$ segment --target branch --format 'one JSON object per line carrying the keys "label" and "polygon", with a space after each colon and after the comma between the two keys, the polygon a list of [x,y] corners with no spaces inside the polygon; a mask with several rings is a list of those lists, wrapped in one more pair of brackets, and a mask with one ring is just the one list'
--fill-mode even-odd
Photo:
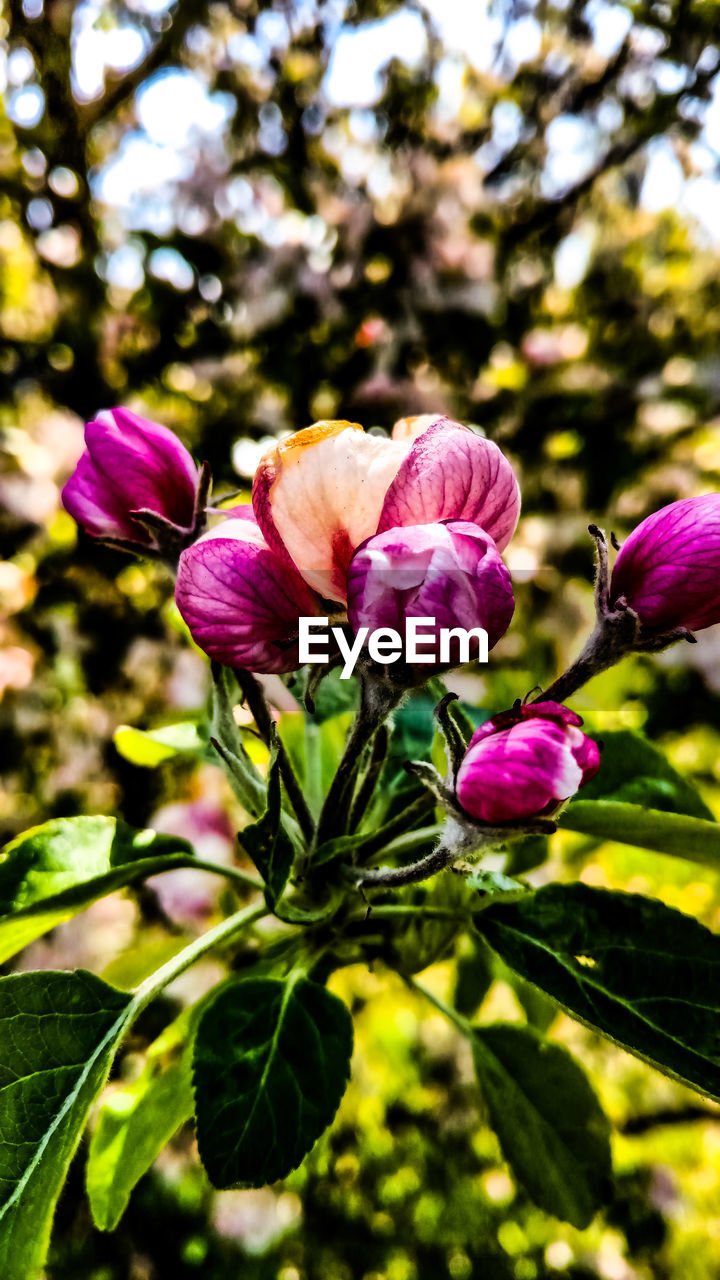
{"label": "branch", "polygon": [[127,102],[146,78],[165,64],[176,59],[178,50],[190,27],[203,21],[207,14],[208,0],[179,0],[171,25],[162,33],[143,59],[130,71],[119,78],[114,77],[102,98],[81,109],[80,120],[82,131],[86,134],[101,121],[106,119]]}
{"label": "branch", "polygon": [[582,197],[593,187],[597,180],[613,169],[624,164],[654,137],[664,132],[674,124],[679,106],[684,98],[704,95],[717,73],[717,65],[710,69],[697,73],[693,83],[661,99],[656,98],[650,108],[639,118],[634,135],[612,145],[591,171],[582,179],[558,197],[540,201],[523,217],[517,217],[506,229],[506,245],[515,248],[535,233],[560,220],[565,211],[573,210]]}

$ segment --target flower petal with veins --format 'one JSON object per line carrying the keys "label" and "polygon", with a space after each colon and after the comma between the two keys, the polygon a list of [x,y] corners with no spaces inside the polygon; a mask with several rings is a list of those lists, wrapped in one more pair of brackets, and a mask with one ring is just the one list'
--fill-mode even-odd
{"label": "flower petal with veins", "polygon": [[408,444],[366,434],[359,425],[341,421],[328,421],[315,424],[272,447],[261,462],[253,486],[253,504],[259,525],[269,546],[280,556],[289,556],[307,583],[325,598],[345,602],[346,580],[350,560],[357,546],[376,531],[385,495],[407,452]]}
{"label": "flower petal with veins", "polygon": [[420,428],[387,491],[380,518],[378,533],[396,527],[429,523],[446,519],[470,520],[489,533],[500,551],[506,547],[516,527],[520,509],[520,491],[512,466],[493,442],[446,418],[440,418]]}
{"label": "flower petal with veins", "polygon": [[241,517],[223,521],[184,552],[180,558],[175,596],[179,610],[199,647],[215,660],[234,667],[242,667],[257,673],[278,673],[300,668],[297,639],[299,617],[318,615],[320,611],[315,596],[293,566],[268,547],[257,524],[251,519]]}

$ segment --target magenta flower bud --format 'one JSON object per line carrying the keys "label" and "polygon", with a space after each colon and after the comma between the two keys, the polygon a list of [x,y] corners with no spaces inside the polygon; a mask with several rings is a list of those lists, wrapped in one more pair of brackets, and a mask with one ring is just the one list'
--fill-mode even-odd
{"label": "magenta flower bud", "polygon": [[[451,666],[478,656],[480,637],[475,637],[464,653],[460,636],[442,638],[442,631],[485,629],[488,648],[492,648],[506,631],[515,609],[510,576],[490,535],[470,521],[450,520],[442,522],[393,528],[368,539],[356,551],[350,563],[348,577],[348,618],[356,634],[367,627],[371,656],[376,657],[372,649],[372,634],[380,629],[391,629],[402,637],[408,666],[418,662]],[[408,620],[426,620],[415,625],[417,640],[413,647]]]}
{"label": "magenta flower bud", "polygon": [[177,605],[197,645],[213,659],[232,667],[241,667],[256,673],[280,673],[299,669],[298,638],[299,618],[320,614],[317,598],[294,567],[268,547],[250,511],[247,507],[245,514],[225,520],[182,553],[179,563],[175,595]]}
{"label": "magenta flower bud", "polygon": [[144,419],[124,408],[101,412],[85,429],[85,449],[72,476],[63,489],[62,500],[66,509],[86,532],[96,537],[124,541],[155,549],[159,543],[157,533],[142,523],[142,512],[150,513],[189,535],[194,528],[200,476],[192,457],[173,433],[164,427]]}
{"label": "magenta flower bud", "polygon": [[476,729],[458,771],[456,790],[458,800],[464,810],[478,820],[491,824],[551,814],[597,772],[600,762],[598,745],[580,730],[581,718],[564,706],[553,702],[526,704],[494,717]]}
{"label": "magenta flower bud", "polygon": [[623,597],[637,614],[645,633],[663,634],[681,626],[693,632],[720,622],[720,494],[709,494],[704,496],[680,500],[666,506],[643,521],[628,537],[617,556],[611,579],[611,598],[613,602]]}

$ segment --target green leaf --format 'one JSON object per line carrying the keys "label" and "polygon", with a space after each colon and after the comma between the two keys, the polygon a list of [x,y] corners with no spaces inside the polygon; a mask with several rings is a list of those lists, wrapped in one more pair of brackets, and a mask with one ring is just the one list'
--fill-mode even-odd
{"label": "green leaf", "polygon": [[[449,874],[439,876],[420,886],[408,886],[393,896],[393,902],[418,908],[417,912],[395,922],[388,944],[393,966],[406,975],[416,974],[448,955],[459,933],[467,929],[468,919],[476,898],[469,889],[465,877]],[[423,914],[420,908],[427,909],[428,915]],[[448,912],[447,918],[442,916],[441,912]]]}
{"label": "green leaf", "polygon": [[673,768],[662,752],[640,733],[629,730],[620,730],[602,734],[603,746],[600,769],[596,776],[583,786],[582,801],[597,799],[623,801],[713,821],[713,814],[692,784]]}
{"label": "green leaf", "polygon": [[[349,713],[323,718],[319,721],[299,713],[285,713],[281,716],[278,727],[296,773],[301,782],[311,808],[318,815],[325,795],[333,779],[343,752],[352,717]],[[355,680],[345,682],[356,686]]]}
{"label": "green leaf", "polygon": [[523,875],[541,865],[548,860],[550,849],[550,843],[548,837],[543,835],[531,835],[522,838],[509,841],[507,845],[507,854],[506,871],[510,876]]}
{"label": "green leaf", "polygon": [[145,731],[126,725],[118,726],[113,735],[113,742],[118,753],[125,759],[139,767],[154,768],[179,754],[190,754],[203,759],[212,758],[208,750],[208,745],[195,723],[187,721],[160,727],[150,731]]}
{"label": "green leaf", "polygon": [[4,961],[45,932],[73,916],[97,899],[134,881],[167,870],[192,865],[194,860],[192,847],[182,839],[156,833],[150,829],[139,831],[112,817],[81,816],[53,820],[25,833],[5,847],[0,865],[0,962]]}
{"label": "green leaf", "polygon": [[105,1081],[115,1049],[135,1011],[136,1001],[87,972],[21,973],[0,980],[0,1042],[3,1046],[0,1078],[0,1274],[8,1280],[37,1280],[46,1254],[54,1206],[92,1104]]}
{"label": "green leaf", "polygon": [[222,1189],[239,1184],[256,1188],[284,1177],[297,1167],[332,1120],[347,1086],[352,1048],[352,1019],[342,1002],[324,988],[295,971],[284,981],[273,978],[249,978],[222,992],[203,1015],[196,1038],[194,1068],[198,1144],[202,1161],[214,1186]]}
{"label": "green leaf", "polygon": [[612,841],[629,844],[715,868],[720,867],[720,824],[689,816],[662,811],[625,802],[600,800],[574,801],[558,818],[560,827],[593,836],[602,841]]}
{"label": "green leaf", "polygon": [[455,982],[452,1002],[456,1010],[466,1018],[472,1017],[481,1005],[492,984],[494,976],[494,956],[482,938],[478,935],[467,934],[461,938],[455,972]]}
{"label": "green leaf", "polygon": [[474,1030],[472,1044],[475,1066],[493,1127],[497,1133],[505,1157],[518,1180],[540,1208],[580,1229],[586,1228],[609,1193],[611,1170],[609,1124],[583,1071],[564,1048],[547,1041],[526,1027],[498,1024]]}
{"label": "green leaf", "polygon": [[213,663],[213,681],[211,701],[211,722],[210,741],[223,763],[229,781],[234,793],[251,817],[257,817],[263,812],[266,800],[263,780],[242,743],[240,731],[234,719],[234,708],[242,699],[234,676],[228,668]]}
{"label": "green leaf", "polygon": [[101,1230],[114,1230],[126,1209],[132,1190],[176,1131],[193,1114],[192,1067],[192,1036],[208,997],[179,1016],[148,1049],[144,1069],[133,1083],[115,1090],[103,1101],[89,1147],[86,1181],[93,1219]]}
{"label": "green leaf", "polygon": [[265,882],[267,903],[271,910],[279,900],[288,882],[294,859],[294,846],[283,825],[281,785],[277,745],[273,743],[268,771],[267,794],[267,808],[259,820],[243,829],[239,837],[243,848],[253,862]]}
{"label": "green leaf", "polygon": [[579,884],[551,884],[512,903],[496,902],[475,917],[478,929],[507,965],[556,1000],[566,1011],[672,1077],[720,1101],[720,939],[690,917],[643,896],[598,889]]}
{"label": "green leaf", "polygon": [[517,896],[529,891],[524,884],[502,873],[481,868],[475,866],[464,879],[469,889],[491,898],[501,895],[505,896],[511,894]]}

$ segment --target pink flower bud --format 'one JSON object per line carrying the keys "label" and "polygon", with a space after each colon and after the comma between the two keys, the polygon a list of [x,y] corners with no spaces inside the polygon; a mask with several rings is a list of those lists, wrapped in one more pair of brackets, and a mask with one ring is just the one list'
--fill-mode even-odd
{"label": "pink flower bud", "polygon": [[180,557],[175,595],[177,605],[197,645],[212,658],[228,666],[245,668],[256,673],[279,673],[300,668],[297,642],[299,617],[319,614],[317,599],[295,568],[267,546],[250,510],[246,508],[244,516],[233,515],[184,551]]}
{"label": "pink flower bud", "polygon": [[[366,626],[371,634],[381,628],[393,629],[404,639],[408,619],[434,619],[434,624],[417,632],[425,662],[458,665],[458,641],[452,642],[449,658],[443,659],[439,633],[443,629],[484,629],[488,634],[488,648],[492,648],[506,631],[515,609],[510,577],[491,536],[470,521],[450,520],[442,522],[394,528],[369,538],[353,555],[348,573],[348,618],[355,632]],[[474,641],[469,656],[477,657],[478,645]]]}
{"label": "pink flower bud", "polygon": [[457,797],[464,810],[476,819],[492,824],[550,814],[598,771],[600,760],[598,745],[580,731],[581,718],[564,706],[552,702],[525,705],[494,717],[478,728],[472,738],[459,769],[457,780]]}
{"label": "pink flower bud", "polygon": [[193,528],[199,481],[198,469],[187,450],[170,430],[144,419],[123,407],[101,413],[85,427],[85,449],[72,476],[63,489],[62,498],[65,508],[88,533],[96,537],[117,539],[155,548],[158,540],[135,516],[145,509],[189,533]]}
{"label": "pink flower bud", "polygon": [[611,578],[611,597],[613,601],[623,597],[638,616],[645,632],[660,634],[682,626],[693,632],[720,622],[720,493],[672,502],[640,523],[624,543],[617,557]]}

